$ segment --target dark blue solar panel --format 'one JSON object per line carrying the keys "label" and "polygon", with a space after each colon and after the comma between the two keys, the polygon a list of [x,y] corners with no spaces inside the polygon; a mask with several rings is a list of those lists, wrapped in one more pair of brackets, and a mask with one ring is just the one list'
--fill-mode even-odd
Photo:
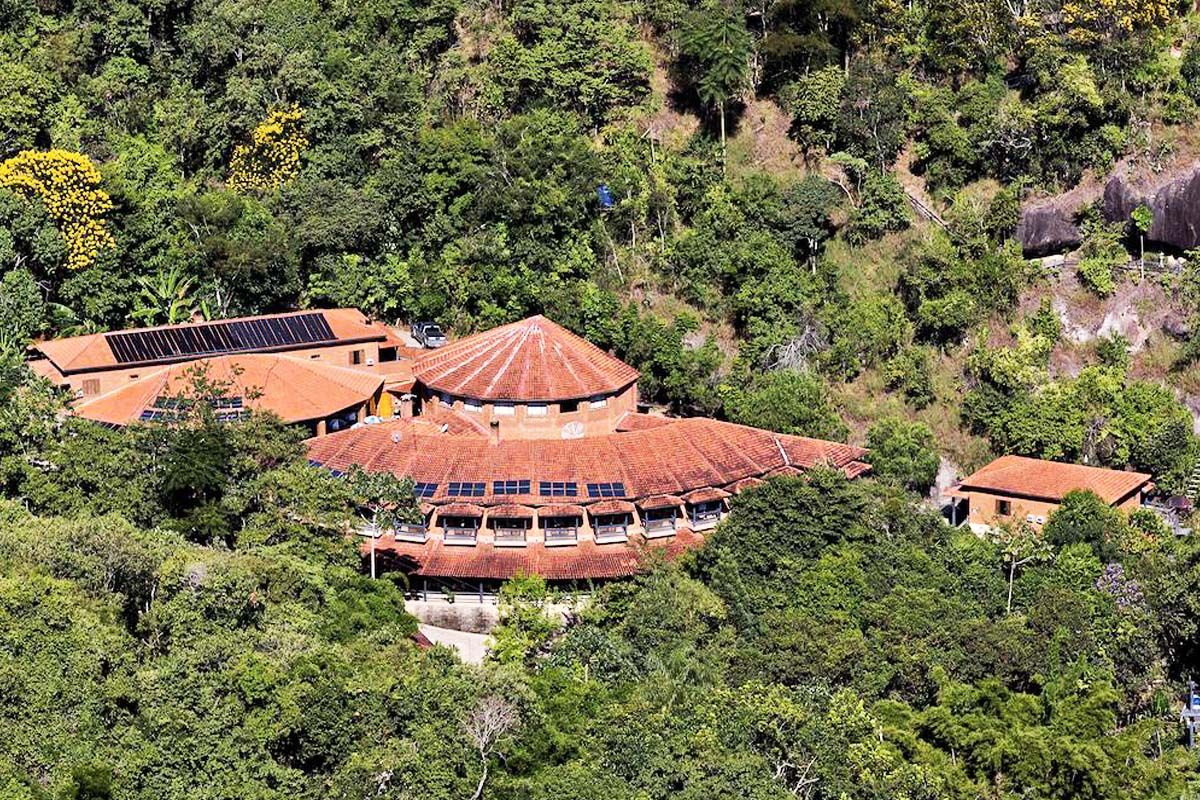
{"label": "dark blue solar panel", "polygon": [[118,363],[136,363],[235,352],[240,352],[333,341],[337,339],[322,312],[306,312],[300,314],[264,319],[206,323],[165,329],[111,333],[104,336]]}
{"label": "dark blue solar panel", "polygon": [[416,482],[414,485],[414,495],[418,498],[425,499],[429,499],[433,497],[438,487],[438,483]]}

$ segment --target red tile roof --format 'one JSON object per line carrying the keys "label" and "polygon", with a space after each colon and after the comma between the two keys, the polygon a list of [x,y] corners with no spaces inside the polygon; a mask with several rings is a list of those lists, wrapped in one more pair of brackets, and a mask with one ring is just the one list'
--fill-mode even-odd
{"label": "red tile roof", "polygon": [[547,547],[534,542],[523,548],[496,547],[482,542],[470,547],[447,545],[437,539],[423,544],[398,542],[386,534],[376,541],[376,552],[389,554],[401,569],[423,576],[484,580],[504,580],[520,574],[537,574],[549,580],[577,580],[618,578],[638,573],[650,552],[661,551],[670,559],[703,543],[703,535],[681,528],[674,536],[645,543],[597,544],[587,540],[571,546]]}
{"label": "red tile roof", "polygon": [[674,495],[653,495],[638,501],[637,505],[643,509],[652,510],[663,508],[680,507],[683,503],[682,498]]}
{"label": "red tile roof", "polygon": [[[354,464],[411,478],[419,482],[439,484],[433,501],[446,501],[449,481],[484,481],[486,493],[481,504],[511,502],[510,498],[492,496],[492,480],[529,479],[535,491],[540,480],[575,482],[582,494],[587,483],[623,482],[626,497],[641,498],[662,494],[680,495],[695,489],[726,486],[746,478],[759,477],[785,466],[788,473],[824,464],[854,475],[870,468],[862,462],[865,450],[839,443],[782,434],[705,418],[688,418],[655,428],[566,440],[508,440],[492,443],[486,436],[440,434],[417,418],[361,427],[308,441],[309,458],[331,469],[346,470]],[[561,499],[534,497],[529,505],[561,503]]]}
{"label": "red tile roof", "polygon": [[[748,477],[733,482],[726,487],[731,494],[738,494],[746,490],[763,484],[765,482],[760,478],[752,477]],[[843,468],[849,475],[850,464]]]}
{"label": "red tile roof", "polygon": [[419,357],[414,365],[414,376],[428,387],[457,396],[483,400],[546,401],[577,399],[614,392],[633,384],[639,376],[635,369],[541,315],[469,336]]}
{"label": "red tile roof", "polygon": [[585,512],[582,506],[574,505],[554,504],[537,508],[538,517],[543,519],[554,517],[577,517],[582,518]]}
{"label": "red tile roof", "polygon": [[73,410],[79,416],[110,424],[127,425],[138,421],[143,412],[153,408],[156,398],[189,395],[198,369],[202,370],[207,381],[229,386],[226,392],[229,397],[242,397],[245,407],[273,412],[288,423],[320,419],[365,403],[383,386],[383,377],[366,372],[283,355],[250,353],[186,362],[161,368],[114,390],[77,405]]}
{"label": "red tile roof", "polygon": [[1000,457],[963,480],[960,487],[967,490],[975,490],[1055,501],[1059,501],[1072,490],[1091,490],[1110,504],[1122,500],[1147,484],[1151,478],[1149,474],[1092,467],[1009,455]]}
{"label": "red tile roof", "polygon": [[467,517],[482,517],[484,513],[484,509],[478,505],[458,502],[440,506],[439,511],[440,516]]}
{"label": "red tile roof", "polygon": [[610,499],[597,502],[586,506],[586,510],[593,515],[633,514],[635,510],[634,504],[624,500]]}
{"label": "red tile roof", "polygon": [[676,418],[662,416],[643,413],[625,413],[618,421],[615,427],[616,431],[632,431],[661,426],[675,422]]}
{"label": "red tile roof", "polygon": [[[58,339],[34,343],[33,348],[41,352],[64,374],[99,369],[136,366],[147,363],[173,363],[193,358],[187,357],[132,363],[119,363],[106,338],[112,334],[188,328],[189,324],[132,329]],[[337,341],[286,347],[263,348],[255,352],[271,352],[302,348],[328,346],[333,344],[357,341],[389,341],[392,337],[385,325],[370,322],[357,308],[320,310]],[[305,311],[247,317],[225,320],[215,320],[212,322],[232,322],[282,318],[313,311]]]}
{"label": "red tile roof", "polygon": [[498,518],[507,519],[531,519],[534,515],[534,509],[528,506],[513,504],[505,504],[489,508],[488,512],[490,518],[494,519]]}
{"label": "red tile roof", "polygon": [[730,497],[730,493],[722,489],[713,487],[714,488],[702,488],[686,493],[681,498],[688,503],[701,503],[724,499]]}

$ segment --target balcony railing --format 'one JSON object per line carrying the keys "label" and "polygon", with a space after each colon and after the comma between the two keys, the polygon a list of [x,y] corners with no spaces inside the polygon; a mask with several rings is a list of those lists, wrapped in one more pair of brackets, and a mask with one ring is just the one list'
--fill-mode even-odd
{"label": "balcony railing", "polygon": [[676,521],[674,516],[644,520],[644,529],[646,538],[655,538],[673,535],[676,531]]}
{"label": "balcony railing", "polygon": [[568,527],[547,527],[544,529],[545,539],[546,546],[565,545],[569,545],[577,543],[578,539],[578,529],[575,525]]}
{"label": "balcony railing", "polygon": [[468,528],[444,527],[443,538],[444,542],[449,545],[475,545],[477,541],[477,529],[473,528]]}
{"label": "balcony railing", "polygon": [[397,525],[395,532],[395,538],[399,541],[421,543],[425,543],[428,539],[428,527],[423,524],[401,523]]}
{"label": "balcony railing", "polygon": [[495,526],[494,531],[494,543],[498,546],[524,546],[526,543],[526,529],[522,527]]}
{"label": "balcony railing", "polygon": [[720,508],[715,510],[693,511],[689,516],[691,526],[693,530],[706,530],[714,527],[720,522],[721,516]]}
{"label": "balcony railing", "polygon": [[595,526],[594,531],[595,541],[598,543],[615,543],[627,541],[627,525],[623,524],[606,524]]}

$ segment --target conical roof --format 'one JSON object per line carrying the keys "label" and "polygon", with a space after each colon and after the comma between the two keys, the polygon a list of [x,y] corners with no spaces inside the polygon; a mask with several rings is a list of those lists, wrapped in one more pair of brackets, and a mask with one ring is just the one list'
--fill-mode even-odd
{"label": "conical roof", "polygon": [[418,357],[414,365],[414,376],[431,389],[457,396],[488,401],[550,401],[579,399],[616,392],[635,382],[639,373],[632,367],[539,314],[521,321],[469,336]]}

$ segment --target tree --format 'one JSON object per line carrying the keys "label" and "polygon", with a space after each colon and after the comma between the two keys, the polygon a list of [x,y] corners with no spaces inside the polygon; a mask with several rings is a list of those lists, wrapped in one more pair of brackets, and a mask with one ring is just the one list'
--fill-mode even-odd
{"label": "tree", "polygon": [[822,381],[814,374],[787,369],[755,375],[746,388],[731,388],[726,401],[726,410],[731,421],[789,434],[829,439],[842,439],[846,433],[846,427],[830,404]]}
{"label": "tree", "polygon": [[925,495],[936,479],[940,461],[936,448],[933,432],[924,423],[907,421],[894,417],[881,420],[869,429],[867,444],[873,474],[881,480],[892,482]]}
{"label": "tree", "polygon": [[1017,570],[1029,564],[1049,559],[1051,555],[1051,545],[1042,534],[1023,520],[1004,520],[990,529],[990,537],[1000,550],[1006,568],[1008,589],[1005,612],[1011,614],[1014,582]]}
{"label": "tree", "polygon": [[726,163],[726,110],[729,103],[739,98],[748,86],[751,38],[736,7],[717,0],[708,0],[700,8],[689,15],[684,24],[680,42],[682,54],[693,64],[696,91],[702,103],[718,108],[722,165]]}
{"label": "tree", "polygon": [[235,148],[231,159],[228,180],[230,187],[236,191],[265,193],[277,190],[299,172],[301,154],[309,143],[302,127],[305,113],[296,105],[271,110],[264,121],[257,125],[251,133],[250,141]]}
{"label": "tree", "polygon": [[518,708],[510,701],[502,697],[491,695],[481,698],[462,721],[462,728],[475,748],[480,761],[480,776],[471,800],[481,800],[489,774],[490,760],[497,747],[520,726],[521,722]]}
{"label": "tree", "polygon": [[114,208],[110,197],[101,187],[102,177],[87,156],[62,150],[52,150],[43,152],[26,150],[0,164],[0,187],[42,204],[61,232],[67,251],[67,269],[79,270],[91,265],[100,254],[115,247],[115,241],[107,226],[105,215]]}
{"label": "tree", "polygon": [[1111,507],[1092,491],[1076,490],[1067,493],[1057,509],[1051,513],[1043,530],[1044,539],[1055,547],[1060,548],[1079,543],[1089,545],[1098,557],[1105,560],[1114,553],[1118,543],[1123,540],[1125,523],[1119,511]]}
{"label": "tree", "polygon": [[147,327],[159,324],[179,324],[191,321],[199,310],[192,289],[192,279],[184,275],[179,266],[173,266],[170,270],[158,272],[154,277],[138,277],[139,290],[135,307],[130,316]]}

